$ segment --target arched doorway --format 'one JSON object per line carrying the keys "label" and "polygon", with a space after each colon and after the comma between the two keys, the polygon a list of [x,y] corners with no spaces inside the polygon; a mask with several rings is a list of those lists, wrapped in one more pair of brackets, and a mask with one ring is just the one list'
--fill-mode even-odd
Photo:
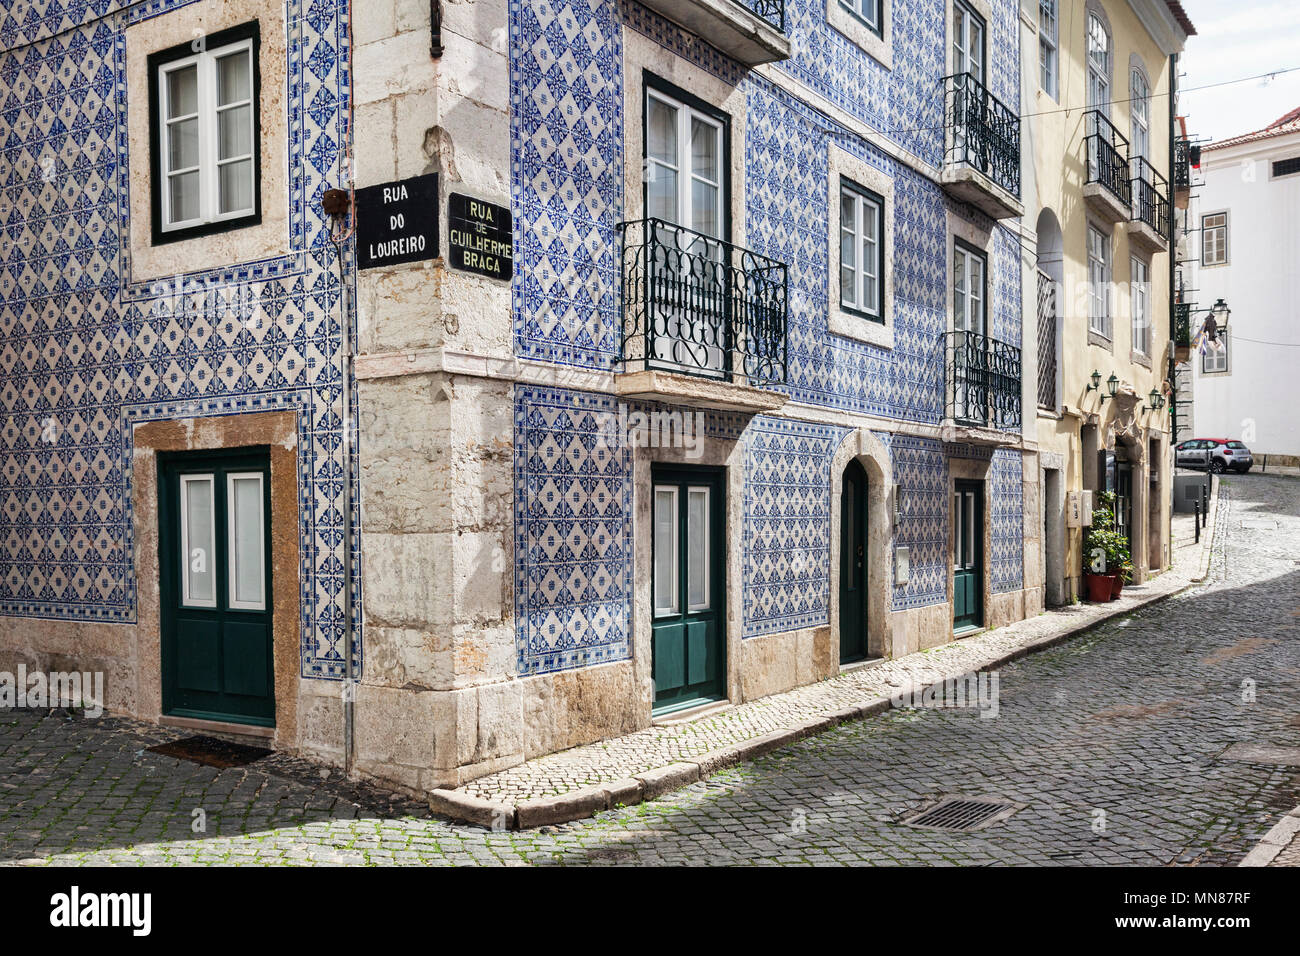
{"label": "arched doorway", "polygon": [[861,463],[854,459],[849,461],[842,476],[840,551],[839,602],[840,663],[845,664],[865,659],[868,655],[868,606],[867,565],[868,517],[867,474]]}

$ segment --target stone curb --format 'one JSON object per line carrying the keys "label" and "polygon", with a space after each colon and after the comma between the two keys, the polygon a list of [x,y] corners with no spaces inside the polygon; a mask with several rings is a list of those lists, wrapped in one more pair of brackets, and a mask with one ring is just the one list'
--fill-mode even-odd
{"label": "stone curb", "polygon": [[[526,801],[513,805],[495,803],[447,789],[428,791],[430,811],[457,821],[492,828],[525,829],[566,823],[588,818],[604,810],[649,801],[706,778],[727,767],[758,758],[804,738],[829,730],[843,723],[877,715],[892,708],[896,699],[942,684],[947,678],[895,691],[895,695],[878,697],[803,721],[798,724],[615,781],[593,785],[559,795]],[[981,670],[993,669],[1064,643],[1116,618],[1176,596],[1206,579],[1218,514],[1216,482],[1213,508],[1205,526],[1198,576],[1167,593],[1150,596],[1131,606],[1111,610],[1064,632],[1046,636],[1009,651],[983,664]],[[1268,844],[1274,856],[1290,842],[1290,835],[1274,848],[1270,840],[1283,826],[1281,822],[1250,855],[1260,852]],[[1300,807],[1285,819],[1294,819],[1294,834],[1300,831]]]}
{"label": "stone curb", "polygon": [[1292,841],[1300,832],[1300,807],[1296,807],[1280,820],[1261,840],[1259,844],[1246,855],[1238,865],[1240,867],[1267,867]]}

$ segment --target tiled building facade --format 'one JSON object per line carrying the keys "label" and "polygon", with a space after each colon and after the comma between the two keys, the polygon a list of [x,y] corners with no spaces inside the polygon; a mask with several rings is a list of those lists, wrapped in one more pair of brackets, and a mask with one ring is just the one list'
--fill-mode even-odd
{"label": "tiled building facade", "polygon": [[[255,732],[411,790],[443,785],[709,703],[752,699],[1034,614],[1042,608],[1038,455],[1021,422],[1033,402],[1020,179],[1021,11],[1015,0],[747,1],[518,0],[441,5],[393,0],[357,5],[289,0],[104,3],[25,8],[0,26],[7,240],[3,294],[4,560],[0,661],[107,670],[110,707],[151,719]],[[257,22],[259,213],[234,227],[171,241],[157,229],[161,168],[150,137],[173,135],[149,106],[162,53]],[[229,635],[209,676],[186,658],[204,652],[185,622],[205,579],[177,557],[172,524],[202,535],[188,504],[228,492],[213,514],[232,528],[220,575],[222,621],[238,620],[238,490],[262,468],[243,449],[264,459],[268,667],[264,679],[274,718],[250,722],[215,705],[172,707],[186,682],[229,681],[242,662]],[[452,193],[499,205],[513,214],[513,276],[493,279],[454,268],[446,256],[358,271],[352,215],[336,221],[322,210],[325,189],[372,186],[437,174],[436,215],[445,254]],[[665,116],[692,145],[664,154]],[[628,431],[634,421],[668,423],[657,439]],[[692,185],[663,199],[674,174]]]}

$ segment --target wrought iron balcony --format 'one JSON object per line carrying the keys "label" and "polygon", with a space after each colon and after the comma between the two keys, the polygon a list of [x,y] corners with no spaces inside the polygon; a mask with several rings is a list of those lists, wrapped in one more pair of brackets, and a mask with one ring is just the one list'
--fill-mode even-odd
{"label": "wrought iron balcony", "polygon": [[946,417],[960,425],[990,428],[1002,431],[1014,431],[1020,429],[1022,418],[1021,381],[1022,360],[1019,348],[973,332],[955,331],[945,334],[946,398]]}
{"label": "wrought iron balcony", "polygon": [[663,371],[730,382],[739,376],[742,383],[762,388],[785,383],[787,355],[787,268],[784,263],[682,226],[651,218],[620,224],[622,279],[620,294],[621,335],[620,372]]}
{"label": "wrought iron balcony", "polygon": [[1189,190],[1191,186],[1191,173],[1192,163],[1191,159],[1192,145],[1190,141],[1184,138],[1179,138],[1174,141],[1174,167],[1172,173],[1173,182],[1175,190]]}
{"label": "wrought iron balcony", "polygon": [[[1020,121],[1018,115],[994,96],[970,73],[945,76],[945,159],[943,181],[946,187],[958,197],[975,205],[995,218],[1006,218],[1024,213],[1019,201],[1021,164],[1020,145]],[[979,178],[970,176],[971,171],[979,174]]]}
{"label": "wrought iron balcony", "polygon": [[1132,197],[1132,221],[1146,227],[1149,232],[1136,230],[1130,236],[1153,251],[1161,251],[1168,246],[1170,234],[1170,207],[1168,181],[1143,157],[1135,157],[1130,164],[1133,176],[1131,183]]}
{"label": "wrought iron balcony", "polygon": [[1086,128],[1085,145],[1087,161],[1087,172],[1084,191],[1085,197],[1091,200],[1114,221],[1130,218],[1128,212],[1132,204],[1132,176],[1130,172],[1128,156],[1129,143],[1100,111],[1092,110],[1085,114]]}
{"label": "wrought iron balcony", "polygon": [[1191,303],[1184,303],[1174,302],[1173,307],[1171,337],[1175,349],[1189,350],[1191,345]]}
{"label": "wrought iron balcony", "polygon": [[741,6],[754,14],[781,33],[785,33],[785,19],[784,0],[734,0]]}

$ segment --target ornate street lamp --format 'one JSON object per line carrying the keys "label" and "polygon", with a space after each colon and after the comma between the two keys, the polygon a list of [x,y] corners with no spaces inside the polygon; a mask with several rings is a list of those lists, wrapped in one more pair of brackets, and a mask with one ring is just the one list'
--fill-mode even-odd
{"label": "ornate street lamp", "polygon": [[1097,390],[1100,386],[1101,378],[1100,373],[1096,368],[1090,377],[1091,381],[1087,388],[1087,391]]}
{"label": "ornate street lamp", "polygon": [[[1119,380],[1113,371],[1111,375],[1107,380],[1108,395],[1106,394],[1101,395],[1101,404],[1104,404],[1107,398],[1115,398],[1118,392]],[[1094,373],[1095,376],[1099,377],[1099,373]]]}

